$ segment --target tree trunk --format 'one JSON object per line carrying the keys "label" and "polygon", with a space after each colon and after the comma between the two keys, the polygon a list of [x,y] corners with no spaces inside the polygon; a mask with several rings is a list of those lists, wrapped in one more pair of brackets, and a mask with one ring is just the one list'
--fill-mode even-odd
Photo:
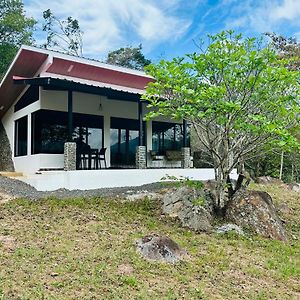
{"label": "tree trunk", "polygon": [[216,172],[215,176],[216,180],[216,193],[215,206],[217,214],[222,215],[223,215],[225,207],[226,201],[228,197],[226,197],[226,188],[227,180],[228,176],[220,167],[215,170]]}
{"label": "tree trunk", "polygon": [[284,151],[281,152],[281,157],[280,168],[279,179],[282,180],[283,167],[284,157]]}

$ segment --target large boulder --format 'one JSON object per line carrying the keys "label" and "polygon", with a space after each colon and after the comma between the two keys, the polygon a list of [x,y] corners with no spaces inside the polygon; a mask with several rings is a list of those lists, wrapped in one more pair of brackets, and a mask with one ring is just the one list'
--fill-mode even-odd
{"label": "large boulder", "polygon": [[1,121],[0,122],[0,154],[1,152],[0,159],[0,171],[13,172],[14,170],[14,164],[12,158],[11,146],[7,135],[4,127]]}
{"label": "large boulder", "polygon": [[179,219],[183,226],[191,229],[197,231],[212,231],[213,211],[213,202],[211,198],[211,195],[208,191],[196,188],[184,186],[177,189],[174,189],[165,194],[163,198],[163,213],[171,217]]}
{"label": "large boulder", "polygon": [[187,252],[183,249],[173,240],[166,236],[161,236],[156,234],[152,234],[143,237],[143,238],[137,240],[137,249],[140,254],[145,258],[150,260],[154,260],[163,262],[174,263],[187,257]]}
{"label": "large boulder", "polygon": [[287,236],[284,229],[282,222],[278,216],[274,205],[271,197],[268,193],[260,191],[250,191],[242,190],[237,193],[229,203],[226,212],[226,218],[232,221],[236,224],[242,227],[247,228],[253,231],[262,236],[274,239],[283,240],[287,240]]}

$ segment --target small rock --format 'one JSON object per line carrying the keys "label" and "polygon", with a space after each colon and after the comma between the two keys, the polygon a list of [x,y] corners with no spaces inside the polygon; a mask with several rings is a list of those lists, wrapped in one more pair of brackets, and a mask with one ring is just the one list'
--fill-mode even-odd
{"label": "small rock", "polygon": [[152,234],[143,237],[143,238],[137,240],[137,249],[140,254],[146,259],[158,261],[162,262],[175,263],[180,260],[187,256],[186,251],[181,248],[175,241],[166,236],[161,236],[156,234]]}
{"label": "small rock", "polygon": [[286,185],[287,188],[292,191],[299,193],[300,191],[300,184],[296,183],[290,183]]}
{"label": "small rock", "polygon": [[217,228],[215,232],[219,234],[225,234],[229,232],[234,232],[238,234],[239,235],[243,236],[245,235],[242,229],[242,228],[235,224],[231,224],[229,223]]}
{"label": "small rock", "polygon": [[144,200],[145,198],[149,198],[147,199],[152,200],[161,199],[162,196],[158,193],[150,192],[138,192],[140,193],[129,195],[128,194],[125,198],[125,200],[130,201],[135,201]]}
{"label": "small rock", "polygon": [[256,179],[256,182],[259,184],[268,184],[273,185],[271,184],[275,185],[284,183],[281,181],[283,180],[277,179],[279,178],[274,178],[270,176],[261,176]]}

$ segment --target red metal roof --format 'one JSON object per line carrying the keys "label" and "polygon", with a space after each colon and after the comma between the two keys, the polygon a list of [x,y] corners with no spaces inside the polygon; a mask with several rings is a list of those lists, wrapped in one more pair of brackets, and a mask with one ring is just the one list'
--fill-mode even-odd
{"label": "red metal roof", "polygon": [[13,77],[14,75],[26,77],[32,77],[36,74],[47,57],[47,55],[42,53],[37,53],[30,51],[26,50],[22,50],[19,54],[17,59],[13,63],[6,76],[2,82],[0,88],[0,106],[4,108],[0,112],[0,119],[14,102],[20,94],[24,90],[24,86],[17,86],[13,84]]}
{"label": "red metal roof", "polygon": [[90,65],[69,60],[57,58],[54,58],[52,65],[48,68],[47,72],[62,75],[89,80],[105,83],[134,88],[139,89],[145,89],[146,85],[152,80],[148,77],[143,77],[138,75],[126,73],[109,69],[102,68],[97,66]]}
{"label": "red metal roof", "polygon": [[0,107],[4,107],[0,112],[0,119],[4,114],[10,108],[24,89],[25,85],[15,85],[13,82],[13,76],[17,76],[25,78],[30,78],[39,76],[44,77],[48,77],[51,73],[53,77],[58,74],[59,78],[72,79],[78,82],[78,79],[84,80],[85,84],[96,85],[107,85],[112,89],[128,91],[132,89],[137,90],[144,90],[147,84],[155,79],[142,72],[125,68],[110,65],[87,59],[75,57],[68,55],[33,47],[22,46],[0,85]]}

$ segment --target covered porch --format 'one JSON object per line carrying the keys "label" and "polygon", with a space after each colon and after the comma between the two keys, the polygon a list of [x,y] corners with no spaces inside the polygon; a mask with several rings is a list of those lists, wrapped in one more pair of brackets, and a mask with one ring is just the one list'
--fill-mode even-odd
{"label": "covered porch", "polygon": [[107,87],[102,87],[78,81],[48,77],[36,78],[15,78],[14,83],[28,86],[27,90],[15,106],[15,112],[17,116],[26,110],[26,115],[15,119],[15,163],[21,163],[25,156],[30,158],[36,171],[106,169],[183,168],[189,168],[191,164],[189,141],[189,131],[187,123],[183,121],[166,120],[162,118],[151,121],[144,121],[144,117],[148,111],[147,104],[140,99],[143,91],[131,88]]}

